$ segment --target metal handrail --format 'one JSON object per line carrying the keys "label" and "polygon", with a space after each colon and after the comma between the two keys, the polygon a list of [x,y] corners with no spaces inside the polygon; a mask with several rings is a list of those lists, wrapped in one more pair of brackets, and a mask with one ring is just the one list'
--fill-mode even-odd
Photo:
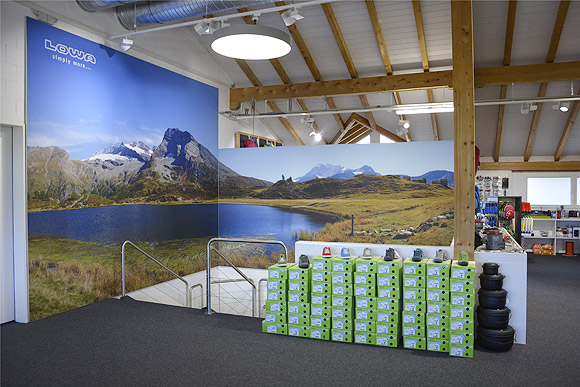
{"label": "metal handrail", "polygon": [[[192,304],[193,297],[192,292],[193,294],[193,289],[198,287],[201,288],[200,304],[200,308],[198,309],[203,309],[203,285],[200,283],[196,284],[195,284],[190,287],[189,288],[189,296]],[[193,305],[190,306],[193,307]]]}
{"label": "metal handrail", "polygon": [[261,297],[261,285],[263,282],[267,282],[267,278],[263,278],[258,281],[258,306],[259,310],[258,311],[260,319],[262,316]]}
{"label": "metal handrail", "polygon": [[212,280],[212,284],[221,284],[225,283],[242,282],[249,282],[252,286],[252,317],[255,317],[255,311],[256,291],[256,287],[254,283],[253,279],[245,280],[247,279],[243,278],[241,279],[228,279],[216,280]]}
{"label": "metal handrail", "polygon": [[185,283],[185,307],[191,307],[191,299],[189,291],[189,285],[187,281],[183,278],[170,269],[162,263],[130,241],[126,240],[122,245],[122,296],[125,297],[125,246],[128,244],[132,246],[137,250],[160,266],[175,277],[181,281]]}
{"label": "metal handrail", "polygon": [[[207,283],[207,314],[212,314],[211,305],[211,251],[214,251],[228,263],[235,271],[252,284],[254,294],[256,290],[256,287],[252,280],[245,275],[218,250],[210,245],[215,242],[251,243],[256,244],[273,244],[282,246],[284,248],[285,252],[286,261],[289,262],[288,249],[284,242],[276,240],[263,240],[255,239],[233,238],[212,238],[207,245],[207,265],[206,269]],[[253,317],[255,312],[255,304],[253,301]]]}

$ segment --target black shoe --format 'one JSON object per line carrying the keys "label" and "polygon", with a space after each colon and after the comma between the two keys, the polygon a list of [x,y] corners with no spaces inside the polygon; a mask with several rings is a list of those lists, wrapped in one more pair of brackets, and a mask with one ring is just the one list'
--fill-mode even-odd
{"label": "black shoe", "polygon": [[384,260],[385,261],[393,261],[395,257],[395,250],[392,248],[388,248],[385,253]]}
{"label": "black shoe", "polygon": [[414,254],[412,258],[412,261],[416,262],[420,262],[422,259],[422,250],[418,248],[414,250]]}
{"label": "black shoe", "polygon": [[310,264],[309,261],[308,257],[306,255],[302,254],[299,258],[298,268],[308,268]]}

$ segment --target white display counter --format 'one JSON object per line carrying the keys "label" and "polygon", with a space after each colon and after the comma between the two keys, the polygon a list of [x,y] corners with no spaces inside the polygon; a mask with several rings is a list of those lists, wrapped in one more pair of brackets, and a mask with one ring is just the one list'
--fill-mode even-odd
{"label": "white display counter", "polygon": [[[488,262],[494,262],[500,265],[499,272],[504,275],[503,288],[508,291],[508,306],[511,311],[510,325],[516,330],[515,344],[526,344],[527,293],[527,254],[523,253],[494,251],[475,251],[474,256],[478,277],[482,272],[482,264]],[[323,247],[329,246],[334,256],[340,256],[340,252],[343,247],[349,248],[351,256],[361,256],[364,248],[370,248],[374,256],[384,256],[386,249],[392,247],[404,258],[410,258],[416,248],[421,248],[424,258],[434,258],[436,251],[440,249],[446,251],[451,259],[453,258],[453,246],[430,246],[396,245],[328,242],[315,242],[299,241],[295,243],[295,260],[303,253],[310,258],[321,254]],[[479,289],[479,279],[476,283],[476,294]]]}

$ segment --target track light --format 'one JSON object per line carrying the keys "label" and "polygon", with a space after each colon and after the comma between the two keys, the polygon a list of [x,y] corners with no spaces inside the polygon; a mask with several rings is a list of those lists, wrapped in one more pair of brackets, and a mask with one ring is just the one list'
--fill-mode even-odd
{"label": "track light", "polygon": [[521,106],[521,108],[520,113],[524,115],[529,113],[530,111],[530,103],[523,103]]}
{"label": "track light", "polygon": [[132,46],[134,41],[128,38],[124,38],[120,44],[120,48],[123,52],[127,52]]}
{"label": "track light", "polygon": [[314,123],[314,118],[308,115],[305,115],[301,117],[300,122],[304,125],[309,126],[307,127],[312,127]]}
{"label": "track light", "polygon": [[321,139],[322,138],[321,133],[317,132],[313,130],[310,134],[310,136],[314,136],[314,140],[317,142],[319,142]]}
{"label": "track light", "polygon": [[410,127],[411,126],[409,121],[407,120],[400,120],[399,123],[400,126],[405,129],[409,129]]}
{"label": "track light", "polygon": [[287,27],[293,25],[295,22],[304,18],[303,16],[299,14],[297,9],[292,9],[294,10],[288,10],[282,13],[281,16],[284,22]]}
{"label": "track light", "polygon": [[213,20],[209,22],[203,21],[194,25],[194,29],[199,35],[203,35],[212,34],[216,31],[222,28],[230,26],[230,24],[225,21],[219,20]]}
{"label": "track light", "polygon": [[570,107],[570,102],[568,101],[561,101],[559,104],[559,110],[562,112],[568,112]]}

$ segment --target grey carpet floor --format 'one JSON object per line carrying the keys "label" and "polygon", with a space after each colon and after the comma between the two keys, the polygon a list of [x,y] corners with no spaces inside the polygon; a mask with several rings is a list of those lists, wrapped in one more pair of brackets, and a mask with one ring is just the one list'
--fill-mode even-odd
{"label": "grey carpet floor", "polygon": [[482,386],[580,386],[580,258],[530,256],[528,266],[528,316],[527,345],[515,345],[510,352],[496,353],[476,348],[474,359],[455,358],[439,353],[320,341],[261,333],[261,321],[253,318],[225,315],[204,315],[201,311],[134,301],[110,299],[27,324],[8,323],[1,326],[1,386],[8,386],[333,386],[418,386],[449,385]]}

